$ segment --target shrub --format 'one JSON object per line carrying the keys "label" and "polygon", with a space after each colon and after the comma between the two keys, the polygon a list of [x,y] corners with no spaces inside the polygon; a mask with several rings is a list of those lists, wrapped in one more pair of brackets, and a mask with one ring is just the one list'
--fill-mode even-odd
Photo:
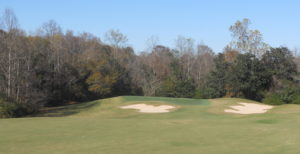
{"label": "shrub", "polygon": [[169,79],[164,80],[162,83],[161,87],[156,90],[155,92],[155,96],[170,97],[176,97],[176,95],[175,88],[176,84],[175,82],[170,79],[172,78],[167,78]]}
{"label": "shrub", "polygon": [[19,117],[38,112],[39,108],[39,106],[35,104],[32,103],[20,104],[12,102],[11,102],[1,99],[0,102],[0,118],[6,118]]}
{"label": "shrub", "polygon": [[13,117],[14,113],[14,111],[16,108],[15,104],[13,103],[8,102],[1,98],[0,101],[0,117],[3,118]]}
{"label": "shrub", "polygon": [[294,98],[292,102],[290,103],[295,104],[300,104],[300,95],[299,94],[295,96],[294,97]]}
{"label": "shrub", "polygon": [[271,105],[281,105],[286,103],[282,100],[282,99],[280,94],[276,93],[272,93],[274,94],[269,94],[268,96],[263,99],[263,103]]}
{"label": "shrub", "polygon": [[200,99],[204,98],[203,93],[201,90],[196,90],[193,98]]}
{"label": "shrub", "polygon": [[[218,98],[218,96],[216,94],[214,89],[210,88],[203,88],[196,90],[193,98],[200,99],[205,99]],[[220,97],[222,97],[221,95]]]}
{"label": "shrub", "polygon": [[157,89],[155,93],[156,96],[169,97],[189,98],[190,98],[194,97],[195,93],[195,87],[192,80],[189,79],[185,80],[177,80],[173,78],[169,78],[165,80],[164,80],[160,88]]}
{"label": "shrub", "polygon": [[299,91],[298,88],[292,87],[286,87],[288,88],[284,88],[280,93],[282,101],[286,103],[287,104],[288,104],[292,103],[296,96],[299,95]]}
{"label": "shrub", "polygon": [[188,80],[184,80],[182,81],[178,80],[175,85],[175,93],[176,93],[175,97],[190,98],[194,97],[195,93],[195,87],[192,80],[190,79],[186,79]]}

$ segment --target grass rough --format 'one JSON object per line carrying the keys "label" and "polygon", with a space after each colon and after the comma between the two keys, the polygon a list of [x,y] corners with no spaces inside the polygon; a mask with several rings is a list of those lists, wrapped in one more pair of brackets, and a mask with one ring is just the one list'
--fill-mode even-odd
{"label": "grass rough", "polygon": [[[189,153],[224,154],[241,153],[245,154],[276,153],[300,153],[299,143],[300,139],[300,106],[296,105],[286,105],[278,106],[264,114],[242,115],[223,113],[224,109],[231,105],[235,105],[239,102],[246,102],[259,103],[243,99],[228,98],[204,100],[202,99],[190,99],[155,97],[124,96],[100,100],[56,108],[46,109],[47,112],[39,115],[45,117],[36,117],[5,119],[0,119],[0,153],[11,154],[27,153],[34,154],[63,154],[67,153],[80,154],[92,154],[96,153],[111,154],[122,153],[126,154],[139,153],[154,154],[152,153],[174,154]],[[134,104],[138,102],[148,103],[153,105],[166,104],[178,107],[174,112],[155,114],[147,114],[141,113],[131,110],[120,109],[119,107],[125,105]]]}

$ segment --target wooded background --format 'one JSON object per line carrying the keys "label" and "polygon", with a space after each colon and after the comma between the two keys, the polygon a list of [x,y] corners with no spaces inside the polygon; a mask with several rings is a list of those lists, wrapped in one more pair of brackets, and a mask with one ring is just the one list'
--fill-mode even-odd
{"label": "wooded background", "polygon": [[159,45],[154,36],[148,40],[148,51],[136,54],[132,48],[127,45],[128,38],[118,30],[112,30],[107,32],[103,40],[89,33],[82,33],[76,34],[70,30],[63,31],[61,27],[53,20],[46,22],[33,34],[29,35],[23,30],[19,28],[17,18],[12,10],[6,9],[1,18],[0,37],[0,89],[1,99],[0,103],[2,115],[7,116],[20,116],[37,112],[41,107],[63,105],[72,101],[79,102],[108,97],[124,95],[133,95],[179,97],[200,98],[233,97],[241,97],[262,101],[269,104],[300,103],[298,78],[298,72],[300,61],[296,51],[292,51],[284,47],[273,48],[263,41],[263,37],[259,30],[249,30],[250,20],[244,19],[233,24],[229,29],[232,34],[232,41],[221,51],[215,52],[208,46],[204,44],[196,44],[192,38],[180,36],[176,39],[176,45],[173,49],[160,44]]}

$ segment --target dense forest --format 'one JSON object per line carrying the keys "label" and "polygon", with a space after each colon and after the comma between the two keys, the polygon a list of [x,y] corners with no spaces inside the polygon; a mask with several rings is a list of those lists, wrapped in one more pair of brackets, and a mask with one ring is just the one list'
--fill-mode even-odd
{"label": "dense forest", "polygon": [[300,104],[300,94],[298,68],[300,60],[296,53],[285,47],[271,47],[264,40],[260,31],[250,29],[250,19],[241,19],[228,28],[233,40],[221,51],[214,51],[208,46],[204,44],[195,44],[194,39],[179,35],[175,42],[175,47],[171,48],[157,43],[154,38],[148,40],[149,47],[148,51],[137,53],[127,44],[128,38],[118,30],[112,30],[107,32],[103,40],[89,33],[75,33],[70,30],[64,30],[53,20],[46,22],[32,34],[28,34],[20,28],[16,17],[13,11],[6,9],[2,15],[0,21],[0,116],[5,117],[16,117],[38,112],[41,107],[63,105],[73,102],[79,102],[115,96],[128,95],[160,96],[169,97],[206,98],[229,97],[241,97],[261,101],[268,104],[282,104],[291,103]]}

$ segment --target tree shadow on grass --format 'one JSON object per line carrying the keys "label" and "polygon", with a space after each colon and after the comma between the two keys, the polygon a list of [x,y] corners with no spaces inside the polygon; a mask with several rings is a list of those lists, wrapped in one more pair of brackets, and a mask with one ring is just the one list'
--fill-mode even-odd
{"label": "tree shadow on grass", "polygon": [[80,112],[88,109],[91,108],[96,105],[100,105],[102,103],[99,101],[94,101],[90,102],[85,102],[76,104],[60,106],[56,107],[46,107],[41,109],[39,113],[30,116],[33,117],[59,117],[68,116],[79,113]]}

